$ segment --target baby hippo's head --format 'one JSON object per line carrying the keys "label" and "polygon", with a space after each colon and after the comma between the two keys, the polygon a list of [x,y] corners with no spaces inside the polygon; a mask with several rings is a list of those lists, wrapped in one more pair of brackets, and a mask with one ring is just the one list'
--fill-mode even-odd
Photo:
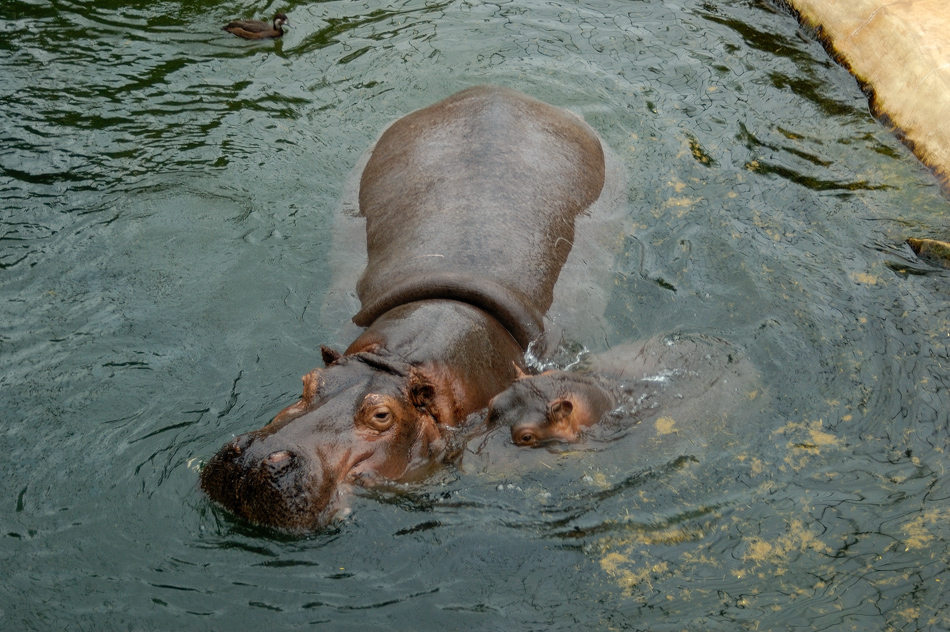
{"label": "baby hippo's head", "polygon": [[512,441],[517,445],[535,447],[555,442],[573,443],[578,442],[583,429],[596,423],[615,406],[616,398],[593,378],[576,373],[561,371],[548,371],[536,376],[521,376],[507,389],[493,398],[489,403],[487,419],[488,426],[510,426]]}

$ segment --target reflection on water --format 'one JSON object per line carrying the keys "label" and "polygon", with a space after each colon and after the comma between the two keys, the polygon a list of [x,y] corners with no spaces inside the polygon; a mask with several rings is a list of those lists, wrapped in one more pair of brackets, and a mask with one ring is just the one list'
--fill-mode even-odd
{"label": "reflection on water", "polygon": [[[6,511],[1,513],[6,583],[0,589],[0,624],[6,629],[169,627],[196,629],[314,623],[337,629],[383,627],[505,629],[620,628],[947,628],[950,624],[947,566],[948,316],[947,273],[921,261],[902,243],[906,237],[948,239],[948,204],[932,177],[874,120],[856,84],[789,15],[755,0],[629,3],[327,2],[283,6],[22,0],[0,5],[0,402]],[[643,451],[635,436],[556,451],[516,451],[500,436],[488,436],[490,459],[474,453],[425,482],[366,492],[354,499],[349,520],[310,538],[289,538],[242,524],[207,504],[196,488],[198,466],[230,436],[258,426],[296,396],[301,375],[318,363],[317,345],[349,342],[319,318],[334,270],[344,267],[347,249],[331,250],[331,233],[348,172],[386,122],[471,84],[501,83],[578,112],[600,133],[629,172],[628,208],[607,311],[607,340],[569,332],[594,350],[675,330],[710,333],[744,347],[763,377],[740,411],[677,419],[665,451]],[[219,31],[228,19],[266,16],[284,8],[294,26],[279,42],[244,42]]]}

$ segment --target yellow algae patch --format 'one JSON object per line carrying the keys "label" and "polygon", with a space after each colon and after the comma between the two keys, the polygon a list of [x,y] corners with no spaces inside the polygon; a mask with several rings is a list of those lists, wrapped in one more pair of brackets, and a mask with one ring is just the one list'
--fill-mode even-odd
{"label": "yellow algae patch", "polygon": [[[699,197],[692,197],[682,196],[668,198],[663,204],[663,209],[673,209],[672,215],[678,218],[682,218],[697,204],[705,198]],[[654,212],[654,217],[660,217],[662,212],[658,213]]]}
{"label": "yellow algae patch", "polygon": [[702,197],[691,198],[686,196],[676,197],[668,198],[664,204],[666,207],[691,207],[703,199]]}
{"label": "yellow algae patch", "polygon": [[757,458],[753,458],[750,462],[751,468],[751,473],[755,476],[761,475],[766,470],[765,462]]}
{"label": "yellow algae patch", "polygon": [[926,548],[934,539],[934,537],[923,524],[923,518],[919,518],[904,526],[902,530],[906,537],[905,542],[906,546],[905,550]]}
{"label": "yellow algae patch", "polygon": [[584,481],[602,489],[608,489],[611,485],[604,474],[600,472],[596,472],[592,473],[589,473],[584,477]]}
{"label": "yellow algae patch", "polygon": [[822,427],[822,420],[800,423],[790,422],[771,433],[775,435],[784,435],[788,440],[786,447],[790,450],[783,460],[786,466],[796,472],[810,466],[810,459],[819,455],[831,449],[841,447],[841,440],[830,432],[826,432]]}
{"label": "yellow algae patch", "polygon": [[904,536],[903,541],[906,550],[917,550],[926,548],[936,539],[929,527],[939,524],[945,524],[950,518],[950,509],[935,509],[926,512],[901,527],[901,531]]}
{"label": "yellow algae patch", "polygon": [[751,457],[741,454],[736,456],[737,461],[744,463],[748,460],[748,464],[750,467],[750,472],[753,476],[757,476],[763,473],[766,469],[766,463],[757,457]]}
{"label": "yellow algae patch", "polygon": [[765,541],[759,540],[750,544],[748,553],[742,559],[750,559],[758,561],[766,560],[771,555],[773,551],[772,545]]}
{"label": "yellow algae patch", "polygon": [[695,552],[687,551],[682,554],[682,558],[685,563],[693,567],[697,567],[702,566],[712,568],[722,568],[722,558],[710,555],[707,550],[701,550]]}
{"label": "yellow algae patch", "polygon": [[809,431],[812,443],[817,446],[838,446],[840,443],[838,438],[831,434],[818,430],[813,429]]}
{"label": "yellow algae patch", "polygon": [[[810,464],[808,456],[814,456],[819,453],[816,447],[810,450],[806,447],[802,446],[794,446],[810,451],[805,454],[795,454],[789,453],[783,460],[786,466],[793,471],[800,471],[806,469]],[[785,471],[784,466],[781,471]]]}
{"label": "yellow algae patch", "polygon": [[[658,529],[646,528],[641,525],[629,525],[629,530],[621,535],[610,536],[599,541],[597,545],[600,555],[598,562],[603,572],[630,597],[652,590],[654,581],[662,581],[674,574],[689,573],[688,569],[699,565],[721,567],[721,560],[711,558],[702,542],[711,529],[711,523],[703,525],[685,526],[681,524]],[[697,547],[693,550],[680,550],[682,563],[665,561],[656,558],[651,553],[664,547],[690,545]],[[710,519],[720,519],[721,515],[711,514]]]}
{"label": "yellow algae patch", "polygon": [[681,193],[686,188],[686,184],[680,180],[674,177],[671,181],[666,184],[675,190],[677,193]]}
{"label": "yellow algae patch", "polygon": [[633,562],[624,555],[615,552],[607,554],[600,562],[601,568],[609,575],[617,581],[621,588],[628,592],[640,585],[645,585],[652,589],[651,576],[657,573],[666,572],[667,565],[664,561],[651,568],[642,568],[635,571],[627,567]]}
{"label": "yellow algae patch", "polygon": [[656,420],[655,424],[658,435],[666,435],[674,433],[677,431],[675,427],[675,421],[668,417],[662,417]]}
{"label": "yellow algae patch", "polygon": [[[697,542],[705,538],[711,526],[707,519],[703,524],[677,524],[669,526],[661,525],[648,527],[641,524],[623,524],[619,534],[606,537],[599,541],[598,546],[601,552],[621,550],[631,551],[636,547],[641,546],[652,547],[660,545],[678,545],[687,542]],[[713,512],[706,518],[717,519],[721,518],[720,514]]]}
{"label": "yellow algae patch", "polygon": [[912,607],[905,608],[905,609],[897,612],[898,616],[902,617],[904,619],[909,622],[913,622],[918,623],[921,616],[921,611],[919,607]]}
{"label": "yellow algae patch", "polygon": [[701,539],[705,535],[699,528],[688,529],[680,527],[670,527],[665,529],[633,532],[622,541],[627,545],[638,544],[650,546],[663,545],[673,545]]}
{"label": "yellow algae patch", "polygon": [[835,447],[840,447],[841,443],[837,436],[823,430],[823,421],[819,419],[815,421],[802,423],[790,422],[774,431],[772,435],[779,434],[787,436],[790,440],[786,447],[798,450],[803,450],[813,454],[819,454],[820,448]]}
{"label": "yellow algae patch", "polygon": [[805,525],[801,520],[796,519],[789,523],[786,533],[769,541],[755,538],[748,541],[748,549],[741,559],[761,564],[766,562],[776,564],[786,561],[790,553],[805,553],[810,551],[826,554],[831,554],[831,548],[815,536]]}
{"label": "yellow algae patch", "polygon": [[866,273],[860,273],[857,272],[849,274],[850,278],[855,282],[867,285],[874,285],[879,282],[879,278],[873,275]]}

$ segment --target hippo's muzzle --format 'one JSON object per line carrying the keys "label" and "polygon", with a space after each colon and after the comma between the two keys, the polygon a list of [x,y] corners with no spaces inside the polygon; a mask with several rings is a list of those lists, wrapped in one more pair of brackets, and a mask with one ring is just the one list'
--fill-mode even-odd
{"label": "hippo's muzzle", "polygon": [[251,521],[289,530],[305,530],[322,527],[329,522],[338,509],[334,501],[338,496],[339,478],[322,458],[304,455],[299,451],[271,445],[267,438],[252,432],[235,438],[223,447],[206,466],[202,474],[202,485],[211,499],[240,516]]}

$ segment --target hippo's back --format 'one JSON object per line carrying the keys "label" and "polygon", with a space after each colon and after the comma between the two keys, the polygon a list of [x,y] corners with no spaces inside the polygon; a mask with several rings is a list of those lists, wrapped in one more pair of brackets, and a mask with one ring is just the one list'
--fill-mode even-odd
{"label": "hippo's back", "polygon": [[554,284],[573,244],[575,218],[599,197],[605,178],[604,154],[598,136],[577,116],[512,90],[494,87],[475,87],[398,120],[381,136],[361,176],[359,199],[361,214],[366,218],[368,265],[357,287],[362,309],[353,320],[365,327],[387,310],[410,301],[432,298],[461,300],[485,309],[501,320],[524,346],[540,332],[541,318],[550,306]]}

